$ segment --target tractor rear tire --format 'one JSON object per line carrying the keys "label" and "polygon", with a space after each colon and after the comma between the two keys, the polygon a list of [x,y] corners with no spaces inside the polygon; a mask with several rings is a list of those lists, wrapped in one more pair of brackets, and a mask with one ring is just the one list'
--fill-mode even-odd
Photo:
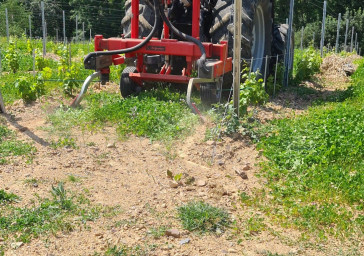
{"label": "tractor rear tire", "polygon": [[[281,63],[284,59],[284,56],[286,52],[286,47],[288,40],[288,24],[280,24],[278,25],[274,25],[273,38],[272,51],[272,55],[275,56],[279,56],[278,58]],[[292,55],[294,52],[294,32],[292,29],[291,40],[291,44],[290,49]],[[292,65],[292,64],[293,63],[289,64]]]}
{"label": "tractor rear tire", "polygon": [[[139,38],[147,37],[152,30],[152,29],[154,25],[154,9],[153,4],[151,1],[147,0],[139,0]],[[121,22],[121,26],[123,30],[124,37],[129,38],[130,38],[131,32],[131,20],[132,16],[131,5],[131,0],[127,0],[125,3],[125,15]],[[156,37],[160,37],[161,31],[161,29],[157,29],[155,34],[152,36]],[[162,25],[161,27],[162,21],[161,24],[158,24],[158,28],[162,27]]]}
{"label": "tractor rear tire", "polygon": [[136,95],[141,92],[141,87],[137,84],[129,77],[129,73],[137,73],[137,71],[136,67],[132,66],[127,66],[123,71],[121,75],[120,84],[120,91],[123,98],[124,98],[128,97],[132,95]]}
{"label": "tractor rear tire", "polygon": [[[264,58],[271,55],[272,33],[273,22],[272,11],[272,0],[251,0],[249,1],[243,1],[242,22],[241,58],[245,60],[245,62],[250,62],[251,58],[254,58],[252,70],[255,71],[259,70],[261,74],[264,74],[265,66]],[[228,55],[232,57],[233,55],[233,35],[234,31],[233,22],[233,0],[218,0],[213,12],[214,21],[210,30],[210,34],[213,43],[218,43],[223,40],[228,41],[228,46],[229,50]],[[245,63],[242,60],[242,65]]]}

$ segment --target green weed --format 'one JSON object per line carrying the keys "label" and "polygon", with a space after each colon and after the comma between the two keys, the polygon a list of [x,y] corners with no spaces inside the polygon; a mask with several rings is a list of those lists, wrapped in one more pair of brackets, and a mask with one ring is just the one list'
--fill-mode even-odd
{"label": "green weed", "polygon": [[256,235],[263,231],[264,231],[266,226],[264,222],[264,218],[256,215],[253,215],[253,216],[249,218],[245,221],[243,225],[245,230],[244,234],[246,235],[244,236],[249,236]]}
{"label": "green weed", "polygon": [[30,161],[31,157],[31,154],[35,152],[36,150],[33,146],[28,143],[25,143],[21,141],[16,140],[14,135],[12,131],[11,131],[6,127],[0,124],[0,165],[6,163],[9,156],[26,156]]}
{"label": "green weed", "polygon": [[80,182],[80,178],[76,177],[73,175],[68,175],[67,180],[74,183],[79,182]]}
{"label": "green weed", "polygon": [[20,198],[16,195],[12,193],[8,193],[3,190],[0,190],[0,205],[4,203],[14,202]]}
{"label": "green weed", "polygon": [[59,148],[63,148],[63,147],[67,148],[71,148],[76,149],[78,148],[76,142],[74,138],[71,138],[67,136],[66,137],[58,139],[58,141],[52,141],[50,146],[55,149]]}
{"label": "green weed", "polygon": [[204,233],[207,232],[217,232],[218,230],[222,231],[229,226],[230,222],[230,218],[228,213],[224,210],[210,205],[206,203],[199,201],[201,202],[190,202],[187,204],[178,208],[178,216],[181,221],[184,228],[190,231],[195,231]]}
{"label": "green weed", "polygon": [[30,179],[25,179],[24,182],[24,184],[28,185],[33,186],[36,184],[38,184],[44,181],[34,178],[28,178]]}
{"label": "green weed", "polygon": [[164,236],[166,231],[169,228],[165,226],[158,226],[160,227],[152,228],[148,231],[148,235],[149,233],[154,239],[158,239]]}
{"label": "green weed", "polygon": [[246,114],[248,106],[262,104],[268,100],[268,95],[265,90],[265,85],[263,79],[259,78],[259,72],[251,72],[249,75],[249,68],[245,68],[242,72],[242,81],[240,88],[240,98],[239,107],[241,114]]}
{"label": "green weed", "polygon": [[99,93],[90,95],[87,99],[89,105],[83,110],[60,109],[54,114],[49,116],[49,120],[55,127],[59,126],[59,130],[68,124],[67,129],[74,127],[84,127],[81,129],[94,130],[112,124],[117,124],[117,130],[120,136],[125,138],[131,134],[148,137],[152,139],[165,140],[173,139],[187,134],[192,131],[192,127],[198,120],[196,116],[192,114],[181,98],[179,94],[173,93],[166,89],[157,89],[142,93],[137,97],[132,97],[122,100],[118,94]]}
{"label": "green weed", "polygon": [[[342,102],[330,103],[310,108],[307,114],[291,119],[274,120],[268,127],[267,136],[262,136],[258,148],[263,149],[265,155],[270,161],[263,163],[263,173],[267,179],[271,198],[271,206],[265,209],[267,214],[278,219],[281,223],[285,223],[316,234],[319,238],[325,238],[329,233],[338,236],[345,236],[357,230],[364,232],[364,210],[357,206],[363,204],[364,192],[364,107],[362,99],[364,98],[364,64],[362,63],[353,79],[354,87],[351,98],[348,98]],[[241,198],[248,202],[245,198]]]}
{"label": "green weed", "polygon": [[297,49],[296,48],[294,57],[293,76],[293,81],[295,85],[297,85],[303,81],[308,80],[310,80],[313,76],[315,74],[320,72],[320,66],[322,62],[322,59],[320,55],[320,52],[312,47],[303,50]]}
{"label": "green weed", "polygon": [[[61,183],[56,187],[52,187],[51,193],[52,195],[52,199],[38,197],[39,203],[34,202],[32,207],[26,207],[22,208],[9,205],[0,205],[0,236],[6,240],[10,238],[14,238],[18,241],[27,242],[31,241],[32,238],[36,238],[50,233],[54,234],[60,231],[72,231],[75,227],[75,226],[90,220],[95,220],[99,215],[100,207],[89,207],[89,204],[83,205],[74,201],[72,196],[68,196],[68,192],[64,188]],[[15,198],[12,194],[9,198]]]}

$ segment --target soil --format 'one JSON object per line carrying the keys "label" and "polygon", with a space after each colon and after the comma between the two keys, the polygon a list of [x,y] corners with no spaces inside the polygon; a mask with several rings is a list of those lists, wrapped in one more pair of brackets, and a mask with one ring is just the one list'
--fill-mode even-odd
{"label": "soil", "polygon": [[[74,132],[78,148],[51,148],[48,143],[56,136],[47,132],[43,129],[50,126],[45,117],[57,108],[62,98],[48,97],[45,101],[24,106],[21,101],[7,107],[9,114],[4,116],[9,127],[15,131],[19,139],[33,142],[37,150],[33,162],[29,164],[22,158],[13,159],[12,163],[0,167],[0,187],[21,196],[20,206],[30,206],[37,193],[42,197],[49,197],[50,186],[64,180],[66,189],[74,192],[87,191],[87,196],[92,203],[119,208],[113,216],[101,217],[95,221],[86,223],[88,228],[82,227],[71,232],[44,236],[22,245],[17,249],[8,248],[5,255],[94,255],[95,252],[102,253],[110,246],[119,245],[136,246],[157,245],[156,249],[146,254],[154,255],[269,255],[268,252],[286,255],[336,255],[344,245],[334,240],[322,250],[319,245],[312,246],[300,241],[300,232],[296,230],[284,229],[276,225],[270,224],[260,232],[246,235],[247,230],[244,221],[262,213],[249,211],[239,205],[239,193],[244,192],[251,194],[264,185],[264,179],[258,177],[261,154],[249,140],[236,134],[230,137],[224,137],[221,142],[204,141],[205,129],[212,124],[208,122],[196,127],[194,134],[180,141],[174,142],[172,146],[142,138],[131,136],[126,140],[120,141],[113,127],[108,127],[97,133]],[[187,202],[199,200],[226,209],[237,222],[236,227],[219,234],[198,234],[184,230],[177,218],[176,208]],[[313,99],[301,99],[295,92],[289,91],[280,94],[265,106],[254,109],[256,117],[263,122],[297,113],[303,113]],[[180,233],[180,239],[163,235],[156,240],[149,231],[162,226],[177,229]],[[174,174],[183,173],[182,183],[176,188],[171,187],[167,173],[168,169]],[[35,178],[40,181],[37,187],[25,184],[24,179]],[[69,175],[76,176],[80,180],[75,183],[67,181]],[[193,177],[196,181],[190,185],[186,184],[187,179]],[[189,237],[190,243],[181,245],[180,241]],[[243,171],[247,176],[243,178],[236,173]],[[324,87],[323,91],[335,89]]]}

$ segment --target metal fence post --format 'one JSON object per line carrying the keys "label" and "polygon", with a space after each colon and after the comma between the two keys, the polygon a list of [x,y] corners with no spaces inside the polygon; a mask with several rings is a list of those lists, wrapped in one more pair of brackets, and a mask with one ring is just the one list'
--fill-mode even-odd
{"label": "metal fence post", "polygon": [[242,29],[241,31],[242,19],[242,0],[235,0],[234,7],[234,34],[233,57],[234,55],[233,62],[233,103],[235,111],[235,112],[239,118],[240,89],[240,75],[241,77],[240,71],[241,67],[240,63],[241,59],[241,42],[242,38],[241,35]]}
{"label": "metal fence post", "polygon": [[9,43],[9,27],[8,16],[8,12],[7,8],[5,8],[5,12],[6,24],[6,30],[7,40]]}
{"label": "metal fence post", "polygon": [[288,33],[287,38],[288,36],[288,41],[286,45],[286,53],[285,60],[284,65],[285,63],[284,80],[284,86],[287,87],[288,87],[289,79],[289,72],[291,56],[291,40],[292,30],[293,18],[294,4],[294,0],[290,0],[290,5],[289,24]]}
{"label": "metal fence post", "polygon": [[301,32],[301,40],[300,49],[303,50],[303,41],[304,31],[304,27],[302,27]]}
{"label": "metal fence post", "polygon": [[351,44],[350,48],[350,52],[354,51],[353,50],[354,36],[354,31],[355,29],[353,25],[352,29]]}
{"label": "metal fence post", "polygon": [[321,57],[323,57],[323,51],[325,36],[325,31],[326,15],[327,1],[324,1],[323,16],[322,24],[321,39],[320,47]]}
{"label": "metal fence post", "polygon": [[341,14],[340,12],[338,18],[337,31],[337,35],[335,49],[336,53],[338,53],[339,47],[339,40],[340,32],[341,18]]}
{"label": "metal fence post", "polygon": [[31,22],[31,17],[29,14],[29,35],[30,39],[32,39],[32,35]]}
{"label": "metal fence post", "polygon": [[[1,89],[0,92],[0,112],[5,113],[6,113],[5,108],[4,102],[3,99],[1,92]],[[2,75],[2,71],[1,58],[1,48],[0,50],[0,76]]]}
{"label": "metal fence post", "polygon": [[266,90],[267,87],[267,83],[266,85],[267,80],[267,76],[268,64],[268,60],[269,56],[267,55],[266,54],[265,66],[264,79],[264,84]]}
{"label": "metal fence post", "polygon": [[42,21],[43,38],[43,57],[45,57],[46,53],[46,38],[45,23],[44,8],[44,3],[42,0],[41,5]]}
{"label": "metal fence post", "polygon": [[276,60],[275,70],[274,83],[273,94],[275,97],[276,87],[277,74],[278,64],[278,60],[279,56],[277,53]]}
{"label": "metal fence post", "polygon": [[66,44],[66,36],[65,21],[65,11],[63,11],[63,36],[64,44]]}
{"label": "metal fence post", "polygon": [[35,62],[36,64],[35,57],[35,49],[32,50],[33,65],[33,77],[35,77]]}
{"label": "metal fence post", "polygon": [[346,28],[345,37],[344,50],[347,51],[347,42],[349,27],[349,19],[346,19]]}
{"label": "metal fence post", "polygon": [[357,50],[358,39],[358,35],[356,32],[355,39],[355,50]]}
{"label": "metal fence post", "polygon": [[72,60],[71,45],[73,40],[72,39],[69,43],[69,68],[72,64]]}
{"label": "metal fence post", "polygon": [[78,41],[78,17],[76,14],[76,44]]}

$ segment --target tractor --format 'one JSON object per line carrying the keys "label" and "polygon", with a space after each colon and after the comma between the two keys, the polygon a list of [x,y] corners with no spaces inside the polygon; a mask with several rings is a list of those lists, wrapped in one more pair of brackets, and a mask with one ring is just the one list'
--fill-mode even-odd
{"label": "tractor", "polygon": [[[99,75],[102,85],[109,80],[110,66],[123,64],[127,66],[122,72],[120,80],[120,91],[123,98],[137,94],[147,85],[153,83],[188,84],[187,95],[187,102],[193,110],[197,108],[190,101],[192,87],[196,86],[200,92],[202,102],[210,105],[218,102],[221,98],[223,88],[231,88],[232,78],[233,30],[233,0],[126,0],[125,5],[125,15],[121,22],[123,33],[120,37],[104,39],[102,35],[95,35],[95,51],[86,56],[84,60],[85,68],[96,72],[87,78],[80,93],[73,102],[73,106],[78,105],[92,79]],[[242,26],[241,55],[243,60],[252,60],[251,67],[253,72],[265,69],[264,56],[280,55],[284,54],[288,25],[273,25],[274,0],[242,0]]]}

